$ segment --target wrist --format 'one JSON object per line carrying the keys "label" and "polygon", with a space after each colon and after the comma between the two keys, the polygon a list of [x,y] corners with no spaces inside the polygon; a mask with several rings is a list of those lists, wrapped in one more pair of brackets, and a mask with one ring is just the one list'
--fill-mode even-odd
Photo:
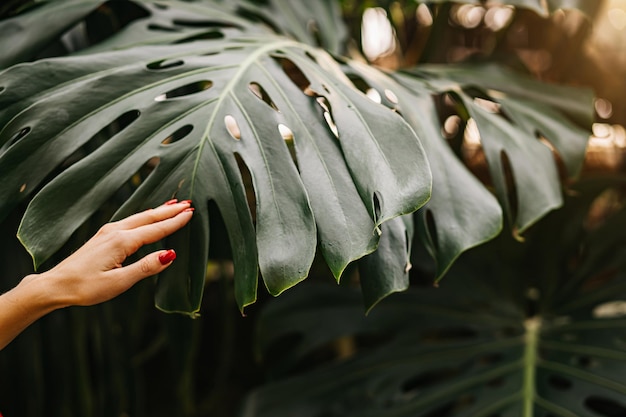
{"label": "wrist", "polygon": [[45,315],[57,309],[63,308],[70,305],[69,301],[54,278],[51,272],[46,272],[38,274],[32,274],[24,277],[15,289],[21,294],[22,301],[34,312],[41,313],[37,315]]}

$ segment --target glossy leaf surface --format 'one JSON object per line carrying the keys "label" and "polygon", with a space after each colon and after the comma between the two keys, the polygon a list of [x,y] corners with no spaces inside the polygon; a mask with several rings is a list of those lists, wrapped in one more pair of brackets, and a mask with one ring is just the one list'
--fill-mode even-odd
{"label": "glossy leaf surface", "polygon": [[[324,53],[278,36],[136,49],[49,60],[15,66],[1,74],[4,88],[0,95],[3,106],[0,169],[5,177],[1,210],[5,212],[44,183],[48,175],[75,152],[115,124],[117,130],[103,144],[55,178],[33,198],[18,234],[38,265],[58,249],[78,227],[146,164],[154,164],[152,173],[120,209],[117,218],[174,196],[193,199],[198,214],[185,241],[199,256],[189,256],[190,266],[163,276],[160,281],[176,301],[186,294],[190,301],[180,306],[168,296],[158,302],[165,310],[194,311],[200,300],[208,237],[207,203],[212,199],[218,205],[228,229],[239,274],[238,298],[242,307],[255,300],[256,257],[270,293],[278,294],[306,277],[315,252],[317,228],[306,187],[311,188],[323,251],[338,278],[347,264],[376,248],[375,227],[400,214],[410,213],[424,203],[430,192],[430,169],[414,132],[398,115],[374,103],[346,83],[341,72]],[[252,175],[256,202],[254,226],[249,212],[236,154]],[[284,139],[294,140],[297,160],[307,157],[296,167]],[[305,79],[307,84],[299,84],[292,71]],[[191,274],[191,285],[179,278]],[[34,170],[28,161],[39,164]]]}

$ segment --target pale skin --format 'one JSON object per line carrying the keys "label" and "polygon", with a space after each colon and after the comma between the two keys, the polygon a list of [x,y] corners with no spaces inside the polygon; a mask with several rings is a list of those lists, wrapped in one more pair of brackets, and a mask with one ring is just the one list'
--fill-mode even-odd
{"label": "pale skin", "polygon": [[175,254],[172,250],[163,250],[154,252],[131,264],[123,265],[124,261],[144,245],[159,241],[187,224],[191,219],[193,212],[190,201],[181,201],[171,200],[163,205],[128,217],[119,221],[106,224],[88,241],[70,256],[48,271],[24,277],[17,286],[0,296],[0,351],[26,328],[41,317],[55,310],[71,306],[90,306],[108,301],[126,291],[142,279],[158,274],[172,264]]}

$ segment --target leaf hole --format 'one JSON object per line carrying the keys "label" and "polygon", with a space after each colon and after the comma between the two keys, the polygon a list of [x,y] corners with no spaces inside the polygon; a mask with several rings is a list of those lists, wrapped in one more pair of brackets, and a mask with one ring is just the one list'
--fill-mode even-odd
{"label": "leaf hole", "polygon": [[622,417],[626,416],[626,407],[614,400],[602,397],[596,396],[591,396],[585,400],[585,406],[589,409],[596,413],[600,414],[604,417]]}
{"label": "leaf hole", "polygon": [[284,32],[272,21],[266,17],[252,10],[239,7],[237,10],[237,14],[242,17],[253,22],[259,22],[268,26],[273,32],[278,33]]}
{"label": "leaf hole", "polygon": [[556,165],[559,177],[563,182],[569,177],[568,170],[564,161],[559,152],[549,139],[539,131],[537,129],[534,133],[535,136],[541,144],[547,147],[551,152]]}
{"label": "leaf hole", "polygon": [[94,152],[105,143],[114,136],[118,134],[130,126],[135,121],[139,118],[141,114],[139,110],[131,110],[124,113],[111,122],[94,135],[75,151],[62,163],[61,167],[65,169],[79,161],[86,156]]}
{"label": "leaf hole", "polygon": [[162,141],[161,144],[164,145],[170,145],[184,138],[190,134],[193,129],[193,125],[184,125]]}
{"label": "leaf hole", "polygon": [[512,222],[517,218],[518,210],[518,200],[517,189],[515,185],[515,180],[513,170],[508,156],[504,150],[501,150],[500,155],[501,163],[505,181],[506,193],[507,201],[510,214]]}
{"label": "leaf hole", "polygon": [[313,95],[310,88],[311,84],[309,80],[296,64],[294,64],[291,60],[281,57],[273,57],[281,66],[284,72],[293,83],[304,93],[309,96]]}
{"label": "leaf hole", "polygon": [[212,87],[213,83],[208,80],[202,80],[191,83],[185,85],[171,90],[165,93],[158,96],[153,100],[157,101],[162,101],[198,93],[207,90]]}
{"label": "leaf hole", "polygon": [[161,24],[152,23],[147,26],[147,29],[152,31],[167,32],[181,32],[178,28],[161,25]]}
{"label": "leaf hole", "polygon": [[332,116],[330,104],[326,98],[322,96],[318,96],[316,100],[322,109],[323,111],[323,115],[324,119],[332,134],[337,138],[339,138],[339,134],[338,129],[336,125]]}
{"label": "leaf hole", "polygon": [[167,10],[169,7],[168,5],[160,3],[152,3],[153,6],[159,9],[163,10]]}
{"label": "leaf hole", "polygon": [[249,87],[250,91],[258,98],[262,101],[270,106],[273,110],[279,111],[277,107],[264,88],[259,84],[255,82],[250,82]]}
{"label": "leaf hole", "polygon": [[556,375],[550,375],[548,378],[548,384],[552,387],[560,391],[566,391],[572,388],[573,384],[570,380],[560,376]]}
{"label": "leaf hole", "polygon": [[375,90],[377,94],[379,99],[378,103],[382,102],[382,97],[377,90],[373,87],[362,77],[358,75],[353,73],[349,73],[348,76],[349,79],[352,83],[354,87],[363,93],[367,95],[370,90]]}
{"label": "leaf hole", "polygon": [[201,33],[175,41],[174,44],[178,44],[191,42],[201,40],[213,40],[220,39],[224,38],[224,33],[217,31],[210,31]]}
{"label": "leaf hole", "polygon": [[249,170],[247,165],[239,153],[234,153],[234,154],[240,173],[245,189],[245,193],[249,211],[253,221],[256,225],[256,197],[254,189],[253,181],[251,172]]}
{"label": "leaf hole", "polygon": [[381,194],[377,191],[375,191],[372,198],[373,202],[374,216],[374,222],[377,223],[381,217],[382,209],[382,198]]}
{"label": "leaf hole", "polygon": [[156,168],[160,162],[160,157],[151,157],[132,175],[130,180],[130,184],[134,189],[140,186]]}
{"label": "leaf hole", "polygon": [[374,88],[369,88],[364,94],[374,102],[378,104],[382,104],[382,98],[379,92]]}
{"label": "leaf hole", "polygon": [[309,51],[305,51],[305,56],[306,56],[313,62],[317,64],[318,62],[317,58],[312,54]]}
{"label": "leaf hole", "polygon": [[496,114],[500,114],[501,112],[501,105],[498,103],[494,101],[488,99],[477,97],[475,97],[473,101],[480,108],[484,110],[489,113]]}
{"label": "leaf hole", "polygon": [[298,166],[297,156],[296,152],[294,138],[294,134],[290,128],[283,124],[279,124],[278,127],[279,132],[284,141],[290,153],[292,159],[297,168]]}
{"label": "leaf hole", "polygon": [[462,124],[462,120],[459,115],[454,114],[447,117],[442,126],[442,136],[447,139],[452,139],[457,137],[460,133]]}
{"label": "leaf hole", "polygon": [[151,70],[163,70],[180,66],[184,65],[184,61],[182,60],[175,60],[168,59],[164,60],[161,60],[152,62],[146,65],[147,68]]}
{"label": "leaf hole", "polygon": [[232,138],[236,140],[240,140],[241,138],[241,132],[239,128],[238,124],[234,117],[231,115],[226,115],[224,119],[224,122],[227,130]]}
{"label": "leaf hole", "polygon": [[588,356],[578,356],[580,357],[576,357],[574,361],[576,365],[580,367],[585,369],[589,369],[594,367],[598,364],[597,363],[592,357]]}
{"label": "leaf hole", "polygon": [[426,225],[429,238],[431,244],[435,250],[438,250],[439,246],[437,229],[435,220],[433,214],[431,210],[426,210],[425,215]]}
{"label": "leaf hole", "polygon": [[0,87],[0,93],[4,92],[5,91],[5,87],[1,86]]}
{"label": "leaf hole", "polygon": [[603,303],[595,307],[592,312],[593,317],[597,319],[613,319],[626,316],[626,301],[622,300],[617,300]]}
{"label": "leaf hole", "polygon": [[173,22],[174,25],[187,27],[194,28],[241,28],[240,26],[227,22],[222,22],[215,20],[200,20],[178,19],[174,19]]}
{"label": "leaf hole", "polygon": [[399,100],[397,96],[392,90],[386,89],[385,89],[384,93],[386,98],[393,104],[396,105],[399,103]]}
{"label": "leaf hole", "polygon": [[18,142],[28,135],[32,128],[28,127],[24,127],[17,132],[12,135],[7,142],[3,147],[5,149],[10,147]]}

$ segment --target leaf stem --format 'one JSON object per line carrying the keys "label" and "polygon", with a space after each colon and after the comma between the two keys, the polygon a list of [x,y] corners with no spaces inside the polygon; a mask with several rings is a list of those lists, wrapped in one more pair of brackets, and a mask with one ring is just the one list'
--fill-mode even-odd
{"label": "leaf stem", "polygon": [[541,319],[537,317],[526,319],[525,324],[526,331],[525,338],[526,345],[525,347],[523,361],[524,365],[523,382],[523,396],[524,400],[522,417],[533,417],[533,413],[536,394],[535,383],[537,355],[537,350],[541,325]]}

